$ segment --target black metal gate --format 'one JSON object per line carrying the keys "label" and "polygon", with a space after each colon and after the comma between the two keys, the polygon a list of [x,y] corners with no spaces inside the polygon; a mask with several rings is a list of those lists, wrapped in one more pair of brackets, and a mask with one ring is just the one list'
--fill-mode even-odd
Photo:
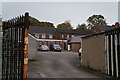
{"label": "black metal gate", "polygon": [[106,57],[107,67],[107,71],[108,75],[118,77],[120,77],[120,27],[118,28],[110,31],[106,31],[105,35],[106,34],[105,38],[106,40],[105,39],[106,43],[106,49],[107,53]]}
{"label": "black metal gate", "polygon": [[2,80],[23,80],[25,74],[23,73],[25,72],[24,69],[25,65],[24,67],[25,59],[24,61],[26,51],[25,48],[26,48],[25,45],[25,30],[28,29],[29,25],[28,27],[28,18],[29,14],[27,13],[25,13],[25,16],[20,16],[7,21],[4,21],[3,24],[3,40],[2,44],[3,42],[2,49]]}

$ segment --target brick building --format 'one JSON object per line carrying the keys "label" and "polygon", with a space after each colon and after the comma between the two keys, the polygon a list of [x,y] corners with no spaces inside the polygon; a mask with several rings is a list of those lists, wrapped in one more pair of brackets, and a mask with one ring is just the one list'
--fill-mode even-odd
{"label": "brick building", "polygon": [[116,28],[120,25],[119,22],[117,22],[111,26],[100,26],[96,25],[98,26],[94,26],[91,28],[94,32],[98,33],[108,31]]}
{"label": "brick building", "polygon": [[91,30],[79,30],[65,29],[52,28],[44,27],[34,26],[30,26],[29,31],[29,33],[35,37],[35,39],[36,37],[38,42],[38,46],[41,45],[47,45],[49,48],[50,44],[56,43],[54,44],[59,44],[63,50],[67,50],[68,48],[68,40],[73,37],[76,36],[78,36],[90,34],[94,32]]}
{"label": "brick building", "polygon": [[78,52],[81,47],[81,36],[74,36],[76,37],[72,37],[68,43],[70,46],[70,50],[76,52]]}

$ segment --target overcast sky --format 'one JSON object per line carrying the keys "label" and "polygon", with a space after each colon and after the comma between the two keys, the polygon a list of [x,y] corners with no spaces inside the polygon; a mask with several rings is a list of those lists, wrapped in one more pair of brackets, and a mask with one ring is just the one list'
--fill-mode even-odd
{"label": "overcast sky", "polygon": [[7,20],[9,19],[25,13],[25,12],[29,12],[30,14],[30,16],[34,17],[41,21],[48,21],[54,23],[54,25],[56,25],[63,22],[67,20],[71,20],[70,21],[73,27],[75,27],[78,25],[76,24],[86,23],[86,21],[88,17],[93,15],[94,14],[99,14],[103,15],[106,19],[107,23],[110,25],[116,22],[117,20],[118,22],[118,2],[2,2],[2,6],[0,5],[2,8],[2,14],[3,20]]}
{"label": "overcast sky", "polygon": [[119,0],[118,9],[118,20],[120,23],[120,2]]}

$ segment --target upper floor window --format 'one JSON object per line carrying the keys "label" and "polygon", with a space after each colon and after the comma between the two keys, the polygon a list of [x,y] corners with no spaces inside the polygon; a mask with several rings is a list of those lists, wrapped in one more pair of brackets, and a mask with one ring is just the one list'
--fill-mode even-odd
{"label": "upper floor window", "polygon": [[52,36],[50,33],[49,38],[53,38],[53,34]]}
{"label": "upper floor window", "polygon": [[42,38],[46,38],[46,35],[44,34],[42,34]]}
{"label": "upper floor window", "polygon": [[62,38],[64,38],[64,35],[62,35]]}

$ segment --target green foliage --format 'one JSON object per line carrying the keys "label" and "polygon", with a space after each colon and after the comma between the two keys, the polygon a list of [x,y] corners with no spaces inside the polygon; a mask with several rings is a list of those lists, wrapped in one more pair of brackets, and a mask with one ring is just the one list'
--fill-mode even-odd
{"label": "green foliage", "polygon": [[105,16],[99,15],[92,15],[94,16],[90,16],[87,20],[89,26],[99,25],[106,26],[107,25],[106,20],[104,17]]}
{"label": "green foliage", "polygon": [[87,27],[85,23],[84,23],[80,25],[79,23],[76,29],[79,30],[84,29],[88,29],[85,27]]}
{"label": "green foliage", "polygon": [[33,26],[34,26],[47,27],[54,27],[53,23],[47,22],[41,22],[38,20],[30,16],[29,18],[30,20],[30,25]]}
{"label": "green foliage", "polygon": [[62,24],[58,24],[57,27],[58,28],[63,28],[68,29],[72,29],[72,27],[70,23],[60,23]]}

